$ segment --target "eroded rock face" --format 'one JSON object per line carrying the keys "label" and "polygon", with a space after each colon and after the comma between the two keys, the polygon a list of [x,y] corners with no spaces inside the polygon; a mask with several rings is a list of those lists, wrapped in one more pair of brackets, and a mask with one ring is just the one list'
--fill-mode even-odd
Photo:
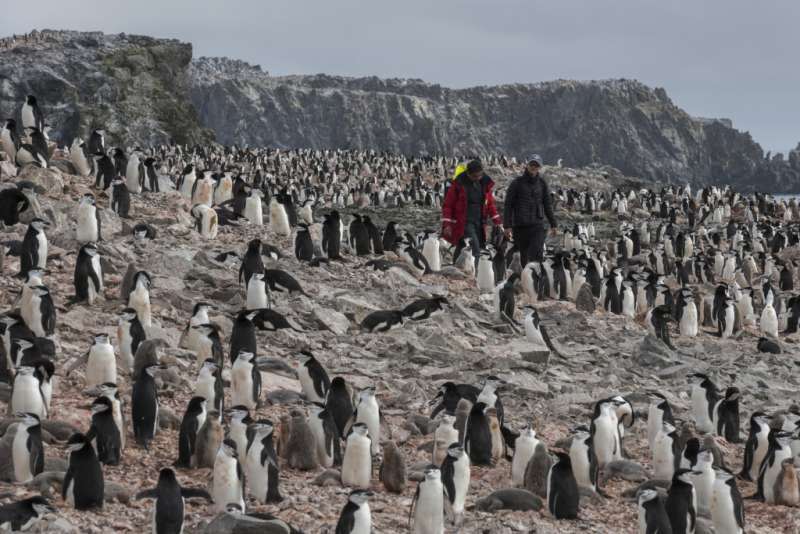
{"label": "eroded rock face", "polygon": [[110,143],[123,145],[161,143],[171,140],[192,143],[212,140],[213,134],[202,128],[188,97],[187,67],[192,58],[192,45],[180,41],[122,34],[108,35],[99,32],[43,31],[0,40],[0,114],[3,118],[17,117],[27,94],[36,96],[44,112],[46,122],[52,126],[51,139],[69,145],[76,136],[86,138],[93,128],[105,128]]}

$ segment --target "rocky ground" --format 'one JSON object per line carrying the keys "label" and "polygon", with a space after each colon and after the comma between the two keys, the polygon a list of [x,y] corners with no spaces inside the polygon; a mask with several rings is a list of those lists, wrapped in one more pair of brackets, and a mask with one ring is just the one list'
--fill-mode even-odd
{"label": "rocky ground", "polygon": [[[757,409],[773,412],[799,401],[800,351],[794,340],[785,338],[783,355],[760,355],[751,331],[724,342],[704,333],[694,340],[676,338],[674,352],[647,338],[641,323],[605,313],[577,311],[573,303],[552,301],[536,304],[559,351],[548,358],[533,357],[520,334],[492,325],[489,295],[479,295],[474,283],[449,270],[417,280],[401,268],[379,273],[362,267],[364,260],[354,258],[314,268],[298,263],[291,254],[294,245],[259,227],[223,228],[215,241],[202,241],[190,227],[186,202],[176,193],[133,197],[132,220],[119,220],[108,208],[108,199],[101,195],[104,241],[99,245],[105,272],[105,299],[92,307],[68,304],[78,243],[74,239],[74,210],[79,197],[90,190],[88,180],[52,171],[35,170],[22,176],[39,182],[47,191],[40,198],[43,213],[55,223],[48,233],[51,248],[46,279],[57,306],[57,379],[51,417],[85,431],[89,428],[91,397],[84,394],[83,366],[64,376],[67,363],[87,351],[94,332],[106,332],[116,338],[117,313],[125,306],[119,297],[121,280],[131,265],[153,274],[153,328],[150,335],[167,341],[162,360],[177,371],[164,376],[160,393],[162,405],[171,411],[148,453],[134,444],[131,434],[120,466],[103,468],[106,481],[117,483],[120,502],[108,502],[102,511],[76,513],[57,496],[53,497],[62,521],[49,523],[49,531],[99,532],[142,532],[149,528],[151,501],[129,500],[132,493],[154,486],[160,467],[171,465],[177,456],[177,425],[190,397],[197,369],[191,355],[176,347],[194,303],[203,300],[217,304],[212,318],[229,335],[232,315],[245,305],[243,289],[236,283],[238,263],[220,264],[211,259],[220,251],[244,251],[246,241],[258,236],[289,255],[276,263],[297,277],[310,297],[278,295],[274,307],[302,325],[304,332],[259,333],[259,355],[272,357],[271,371],[264,373],[264,405],[257,414],[276,422],[300,401],[298,384],[291,367],[291,355],[304,348],[312,350],[333,376],[343,375],[356,389],[375,384],[383,412],[382,439],[392,438],[400,447],[411,472],[430,460],[431,426],[427,420],[428,403],[444,380],[474,383],[491,373],[508,382],[502,393],[508,424],[516,429],[531,421],[539,437],[552,447],[578,424],[588,422],[594,400],[622,393],[635,407],[637,418],[624,443],[631,458],[648,470],[650,461],[646,443],[647,390],[655,389],[666,394],[678,419],[689,420],[687,371],[707,371],[721,388],[736,384],[742,391],[742,430],[746,431],[748,414]],[[559,532],[637,532],[636,503],[621,494],[637,485],[637,481],[611,480],[604,484],[609,498],[583,499],[579,521],[554,521],[547,512],[467,512],[463,526],[447,532]],[[346,488],[313,484],[322,469],[306,472],[289,469],[282,460],[280,488],[284,501],[278,505],[252,505],[250,511],[267,511],[310,533],[331,532],[349,492]],[[410,324],[386,334],[364,334],[357,329],[360,319],[371,310],[397,308],[430,294],[447,294],[453,310],[428,322]],[[370,504],[375,532],[405,532],[415,485],[412,481],[401,495],[388,494],[377,480],[377,461]],[[748,533],[798,533],[800,510],[745,501]],[[503,461],[491,468],[473,467],[468,506],[497,489],[510,487],[510,462]],[[19,283],[17,259],[6,257],[0,273],[0,310],[13,309]],[[204,502],[188,502],[186,532],[219,532],[204,527],[215,516]],[[134,244],[130,229],[136,221],[148,221],[158,229],[156,241]],[[210,483],[210,469],[177,472],[182,485],[204,487]],[[404,222],[427,226],[436,223],[435,213],[414,208],[403,211]],[[742,446],[717,441],[729,466],[739,469],[742,459]],[[0,487],[4,502],[33,494],[34,488],[3,483]],[[46,444],[47,459],[66,458],[63,438]],[[24,226],[3,229],[0,240],[21,239]],[[123,398],[129,399],[131,382],[124,374],[119,381]],[[743,496],[755,492],[752,484],[739,482]]]}

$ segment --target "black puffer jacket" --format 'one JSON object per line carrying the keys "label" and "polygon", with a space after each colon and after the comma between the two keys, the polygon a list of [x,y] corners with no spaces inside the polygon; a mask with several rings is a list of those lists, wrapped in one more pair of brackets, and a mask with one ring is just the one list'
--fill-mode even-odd
{"label": "black puffer jacket", "polygon": [[532,176],[526,170],[524,174],[514,179],[507,189],[504,206],[504,227],[509,228],[521,226],[544,225],[545,217],[552,228],[557,226],[554,214],[548,184],[539,176]]}

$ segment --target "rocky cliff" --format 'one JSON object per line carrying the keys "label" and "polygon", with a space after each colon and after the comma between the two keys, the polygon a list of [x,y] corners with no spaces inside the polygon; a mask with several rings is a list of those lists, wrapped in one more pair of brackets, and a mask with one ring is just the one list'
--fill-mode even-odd
{"label": "rocky cliff", "polygon": [[105,126],[112,143],[123,144],[162,142],[169,139],[192,143],[215,139],[222,143],[291,147],[384,149],[407,153],[476,154],[498,152],[519,156],[538,151],[552,164],[561,159],[566,166],[611,165],[628,175],[659,182],[730,183],[742,189],[757,187],[775,192],[800,192],[800,145],[787,157],[769,157],[748,133],[736,131],[728,120],[693,118],[674,104],[663,89],[654,89],[632,80],[575,82],[562,80],[537,84],[450,89],[416,80],[335,77],[325,75],[272,77],[258,66],[223,58],[191,59],[192,45],[175,41],[119,34],[41,31],[0,41],[0,117],[17,115],[25,94],[36,93],[54,130],[53,138],[65,143],[97,126]]}
{"label": "rocky cliff", "polygon": [[36,95],[44,111],[46,120],[52,126],[51,139],[69,144],[76,135],[87,136],[92,128],[105,127],[110,142],[115,144],[160,143],[173,139],[179,142],[201,142],[213,139],[213,134],[201,127],[196,113],[188,97],[187,69],[192,57],[192,45],[178,41],[122,34],[106,35],[99,32],[43,31],[0,40],[0,117],[16,117],[27,93]]}

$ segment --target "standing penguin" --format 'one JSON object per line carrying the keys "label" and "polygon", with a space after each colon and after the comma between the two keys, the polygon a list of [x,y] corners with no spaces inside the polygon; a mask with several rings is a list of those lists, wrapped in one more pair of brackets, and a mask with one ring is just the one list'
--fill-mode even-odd
{"label": "standing penguin", "polygon": [[291,236],[291,227],[285,205],[281,203],[274,197],[270,201],[269,210],[270,208],[270,229],[272,233],[282,236],[287,238]]}
{"label": "standing penguin", "polygon": [[345,451],[342,462],[341,476],[342,484],[348,486],[363,489],[369,489],[372,472],[371,440],[368,431],[367,425],[363,423],[355,423],[352,427],[351,432],[347,439]]}
{"label": "standing penguin", "polygon": [[74,278],[75,300],[79,302],[87,301],[89,305],[93,305],[98,296],[103,295],[103,275],[97,248],[94,243],[89,243],[81,247],[77,257]]}
{"label": "standing penguin", "polygon": [[225,439],[217,454],[212,472],[212,495],[215,511],[219,513],[225,511],[228,504],[236,504],[240,506],[241,510],[245,510],[244,489],[244,475],[236,451],[236,444],[231,440]]}
{"label": "standing penguin", "polygon": [[464,450],[462,446],[457,443],[453,443],[449,447],[445,458],[440,467],[441,479],[447,498],[449,499],[452,510],[454,522],[457,526],[461,524],[464,510],[466,497],[469,490],[470,476],[470,464],[469,457]]}
{"label": "standing penguin", "polygon": [[196,451],[196,442],[197,436],[200,430],[205,423],[208,414],[206,406],[207,400],[202,397],[196,396],[191,398],[184,413],[180,426],[178,445],[179,456],[174,465],[177,467],[190,468],[192,457]]}
{"label": "standing penguin", "polygon": [[128,373],[133,373],[134,357],[139,346],[146,338],[146,334],[144,329],[138,318],[136,310],[132,308],[125,308],[121,312],[117,329],[117,337],[119,344],[120,355]]}
{"label": "standing penguin", "polygon": [[655,439],[654,444],[651,450],[653,459],[652,461],[655,479],[660,480],[667,481],[672,479],[674,475],[676,466],[681,452],[678,433],[673,425],[665,421]]}
{"label": "standing penguin", "polygon": [[205,490],[181,487],[176,478],[173,470],[169,468],[161,468],[156,488],[140,491],[134,499],[152,498],[156,499],[152,514],[152,534],[181,534],[184,529],[184,515],[185,499],[192,498],[203,498],[211,502],[211,497]]}
{"label": "standing penguin", "polygon": [[375,394],[375,386],[366,388],[359,393],[358,400],[355,407],[353,418],[356,423],[363,423],[367,425],[372,445],[371,446],[372,456],[377,455],[380,449],[380,409]]}
{"label": "standing penguin", "polygon": [[51,336],[55,333],[56,317],[56,310],[49,289],[43,285],[37,285],[30,288],[28,294],[30,298],[23,299],[20,304],[20,314],[24,319],[26,324],[37,337],[44,337]]}
{"label": "standing penguin", "polygon": [[664,421],[674,425],[674,421],[670,405],[665,396],[657,392],[651,392],[651,402],[648,408],[647,429],[647,437],[649,446],[652,451],[657,435],[661,431]]}
{"label": "standing penguin", "polygon": [[273,425],[268,420],[261,420],[252,425],[248,430],[251,434],[251,440],[246,452],[245,465],[245,471],[249,486],[249,494],[256,498],[260,503],[276,503],[283,500],[279,492],[279,473],[278,460],[273,443]]}
{"label": "standing penguin", "polygon": [[473,465],[492,465],[492,438],[490,424],[489,420],[486,415],[487,405],[482,402],[477,402],[472,406],[466,426],[465,444],[465,448]]}
{"label": "standing penguin", "polygon": [[248,428],[253,422],[246,407],[242,406],[234,406],[229,410],[230,420],[228,434],[228,438],[234,441],[236,444],[237,453],[240,458],[246,458],[249,438],[252,435]]}
{"label": "standing penguin", "polygon": [[31,527],[37,528],[36,523],[43,520],[46,514],[57,514],[57,510],[51,505],[47,499],[38,495],[18,501],[0,505],[0,525],[12,532],[17,532],[26,531]]}
{"label": "standing penguin", "polygon": [[579,487],[588,488],[596,492],[599,478],[599,468],[596,454],[594,448],[592,435],[583,428],[576,432],[572,439],[569,452],[574,476]]}
{"label": "standing penguin", "polygon": [[769,447],[760,468],[758,482],[758,488],[756,496],[763,498],[767,504],[777,504],[776,483],[780,476],[783,469],[782,464],[783,461],[792,457],[791,444],[791,434],[773,429],[770,433],[769,438]]}
{"label": "standing penguin", "polygon": [[692,387],[691,392],[692,417],[699,432],[704,433],[711,433],[714,428],[712,417],[713,417],[713,409],[719,397],[715,384],[709,379],[707,375],[699,373],[694,373],[689,375]]}
{"label": "standing penguin", "polygon": [[219,216],[215,210],[203,204],[197,204],[191,208],[190,213],[195,222],[194,227],[202,238],[212,240],[216,239],[219,229]]}
{"label": "standing penguin", "polygon": [[748,438],[745,444],[744,457],[742,470],[739,475],[742,479],[752,481],[757,481],[760,468],[769,448],[770,423],[771,417],[763,412],[757,411],[752,414],[750,418],[750,424]]}
{"label": "standing penguin", "polygon": [[305,223],[300,223],[295,238],[295,258],[300,261],[310,262],[314,256],[314,245],[309,230],[309,225]]}
{"label": "standing penguin", "polygon": [[418,484],[416,493],[412,501],[412,510],[413,524],[412,533],[417,534],[444,534],[444,488],[441,478],[441,473],[438,467],[430,465],[425,470],[425,478]]}
{"label": "standing penguin", "polygon": [[196,355],[198,364],[210,358],[218,365],[222,368],[224,361],[224,357],[222,345],[217,325],[210,323],[190,327],[198,333]]}
{"label": "standing penguin", "polygon": [[246,310],[255,310],[266,309],[270,307],[269,298],[269,290],[264,280],[264,276],[263,272],[256,272],[258,273],[253,273],[247,285],[246,302]]}
{"label": "standing penguin", "polygon": [[[322,229],[322,249],[330,260],[341,259],[340,253],[341,239],[341,220],[338,211],[334,210],[329,214],[325,214]],[[384,236],[384,249],[385,247],[385,234]]]}
{"label": "standing penguin", "polygon": [[238,354],[242,352],[248,352],[257,357],[257,342],[255,326],[252,321],[259,312],[252,310],[242,310],[237,314],[232,327],[230,338],[230,350],[229,355],[231,364],[235,364]]}
{"label": "standing penguin", "polygon": [[97,242],[101,240],[101,226],[99,214],[94,195],[90,194],[85,194],[80,200],[77,212],[77,221],[76,238],[79,243],[84,244],[93,242]]}
{"label": "standing penguin", "polygon": [[91,426],[86,436],[89,441],[93,443],[99,461],[107,465],[118,465],[120,460],[122,447],[120,431],[114,419],[112,400],[104,396],[100,396],[93,401],[92,408]]}
{"label": "standing penguin", "polygon": [[152,319],[150,299],[150,290],[152,283],[151,277],[146,271],[140,271],[134,274],[133,283],[133,288],[128,296],[128,307],[134,309],[143,328],[148,329],[152,326]]}
{"label": "standing penguin", "polygon": [[158,428],[159,402],[157,390],[154,378],[158,365],[149,365],[142,368],[139,375],[133,385],[131,399],[132,421],[135,439],[142,446],[147,450]]}
{"label": "standing penguin", "polygon": [[435,233],[427,233],[423,243],[423,254],[432,272],[439,272],[441,269],[441,259],[439,239]]}
{"label": "standing penguin", "polygon": [[107,334],[102,333],[94,335],[93,343],[88,353],[85,376],[87,387],[91,387],[98,386],[104,383],[117,383],[117,378],[116,359],[112,345]]}
{"label": "standing penguin", "polygon": [[105,383],[99,386],[100,396],[106,398],[110,401],[112,418],[120,437],[120,450],[125,449],[126,439],[126,429],[124,415],[123,403],[119,393],[117,385],[113,383]]}
{"label": "standing penguin", "polygon": [[231,373],[231,380],[232,386],[231,401],[233,405],[241,405],[246,407],[250,410],[254,410],[260,405],[261,383],[261,375],[255,361],[255,356],[252,352],[240,351],[232,366]]}
{"label": "standing penguin", "polygon": [[263,213],[262,202],[263,194],[260,190],[253,188],[250,193],[245,202],[244,210],[242,214],[251,224],[258,226],[263,226]]}
{"label": "standing penguin", "polygon": [[665,508],[664,501],[656,490],[652,489],[646,489],[639,494],[638,503],[639,534],[672,534],[672,528]]}
{"label": "standing penguin", "polygon": [[90,442],[84,434],[74,433],[67,442],[68,460],[68,466],[62,486],[62,496],[68,504],[78,510],[84,510],[103,507],[104,493],[104,479],[101,465]]}
{"label": "standing penguin", "polygon": [[335,534],[370,534],[372,531],[371,514],[368,502],[368,498],[373,495],[372,491],[357,489],[352,491],[348,497],[348,501],[340,514],[335,530]]}
{"label": "standing penguin", "polygon": [[715,533],[743,534],[745,525],[745,519],[743,499],[737,487],[735,477],[727,471],[716,470],[716,477],[713,487],[713,495],[711,509],[711,516]]}
{"label": "standing penguin", "polygon": [[738,388],[734,387],[729,387],[726,391],[724,398],[720,399],[714,407],[713,415],[714,425],[714,430],[717,435],[722,436],[730,443],[739,443],[741,440],[739,436],[739,399],[740,393]]}
{"label": "standing penguin", "polygon": [[577,519],[579,506],[580,493],[573,473],[569,454],[561,451],[555,451],[557,460],[550,469],[547,476],[547,494],[548,510],[555,519]]}
{"label": "standing penguin", "polygon": [[590,432],[599,469],[603,469],[610,462],[617,459],[621,459],[621,448],[618,427],[618,419],[616,413],[616,407],[619,402],[612,398],[602,400],[596,403],[594,410],[594,414],[590,428]]}
{"label": "standing penguin", "polygon": [[262,244],[261,240],[254,239],[249,242],[239,270],[238,279],[240,285],[243,281],[247,288],[250,280],[254,273],[263,273],[264,269],[263,261],[261,256]]}
{"label": "standing penguin", "polygon": [[458,430],[454,427],[455,419],[454,415],[444,414],[439,418],[441,419],[433,435],[433,444],[432,461],[434,465],[441,465],[447,455],[450,445],[454,443],[460,443]]}
{"label": "standing penguin", "polygon": [[325,369],[310,351],[305,350],[300,352],[297,368],[298,377],[303,393],[307,400],[313,403],[324,403],[330,386],[330,380]]}
{"label": "standing penguin", "polygon": [[28,94],[20,112],[22,123],[24,129],[32,128],[36,128],[40,130],[44,130],[45,123],[43,113],[38,104],[36,97]]}
{"label": "standing penguin", "polygon": [[309,426],[314,436],[316,447],[318,461],[324,467],[329,468],[335,465],[341,464],[341,459],[340,440],[334,419],[329,412],[325,409],[324,405],[315,403],[310,407],[309,422]]}
{"label": "standing penguin", "polygon": [[336,424],[338,434],[341,438],[345,438],[345,428],[353,413],[352,396],[343,377],[334,377],[331,382],[326,401],[326,409],[332,416]]}
{"label": "standing penguin", "polygon": [[112,211],[122,218],[129,218],[130,206],[130,193],[123,178],[118,177],[112,181],[111,204]]}
{"label": "standing penguin", "polygon": [[20,275],[24,276],[32,269],[44,270],[46,266],[48,250],[48,241],[44,230],[50,225],[46,220],[36,217],[30,222],[27,230],[22,242],[22,247],[20,255]]}
{"label": "standing penguin", "polygon": [[695,490],[691,478],[693,472],[689,469],[678,469],[674,473],[665,505],[666,511],[674,534],[694,534],[696,526],[697,515],[695,505],[696,501]]}
{"label": "standing penguin", "polygon": [[208,408],[214,410],[221,416],[224,402],[224,392],[221,368],[214,360],[209,358],[204,361],[196,379],[194,391],[194,395],[206,399]]}
{"label": "standing penguin", "polygon": [[28,483],[37,475],[44,471],[45,456],[42,441],[40,418],[37,413],[17,413],[21,419],[16,428],[11,448],[11,462],[13,466],[13,481],[17,483]]}
{"label": "standing penguin", "polygon": [[493,290],[495,285],[494,280],[494,275],[492,259],[492,255],[490,251],[485,249],[481,251],[477,271],[477,285],[479,290],[483,293],[487,293]]}

